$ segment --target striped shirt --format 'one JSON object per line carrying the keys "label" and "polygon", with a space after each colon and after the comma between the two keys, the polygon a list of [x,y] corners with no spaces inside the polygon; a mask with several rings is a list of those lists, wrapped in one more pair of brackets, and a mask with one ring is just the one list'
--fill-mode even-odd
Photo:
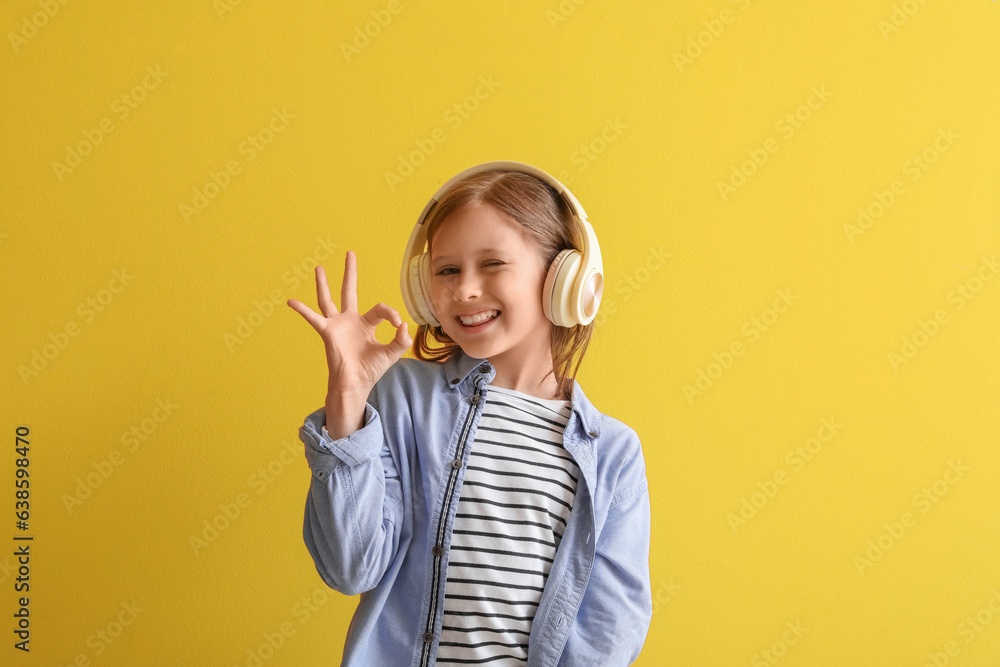
{"label": "striped shirt", "polygon": [[492,667],[525,666],[531,623],[573,505],[579,470],[562,445],[563,431],[571,413],[571,401],[542,399],[491,385],[469,457],[454,522],[448,560],[443,623],[436,664],[487,664]]}

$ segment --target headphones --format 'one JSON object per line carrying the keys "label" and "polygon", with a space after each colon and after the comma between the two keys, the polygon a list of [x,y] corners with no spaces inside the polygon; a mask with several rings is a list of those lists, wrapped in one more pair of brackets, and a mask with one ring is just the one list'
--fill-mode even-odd
{"label": "headphones", "polygon": [[408,241],[400,275],[400,286],[406,307],[413,320],[419,324],[440,325],[430,300],[431,285],[430,260],[425,223],[430,212],[446,192],[459,181],[477,173],[493,170],[519,172],[533,176],[553,187],[568,204],[583,240],[583,250],[564,249],[555,257],[548,270],[543,288],[542,301],[544,315],[557,326],[572,327],[578,324],[586,325],[593,321],[599,307],[603,291],[603,262],[596,235],[580,203],[564,185],[544,171],[526,163],[513,161],[493,161],[474,166],[461,172],[446,182],[434,195],[422,211]]}

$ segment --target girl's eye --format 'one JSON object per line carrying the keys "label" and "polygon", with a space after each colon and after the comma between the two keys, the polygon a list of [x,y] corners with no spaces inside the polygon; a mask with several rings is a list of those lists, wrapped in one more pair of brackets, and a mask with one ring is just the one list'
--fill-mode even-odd
{"label": "girl's eye", "polygon": [[[458,272],[454,267],[448,267],[439,271],[436,275],[451,275],[451,272]],[[503,266],[504,262],[497,260],[492,261],[488,262],[484,266]]]}

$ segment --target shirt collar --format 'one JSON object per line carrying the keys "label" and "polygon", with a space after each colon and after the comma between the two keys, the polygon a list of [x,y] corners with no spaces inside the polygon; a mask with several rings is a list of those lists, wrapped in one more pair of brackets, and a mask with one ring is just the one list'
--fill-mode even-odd
{"label": "shirt collar", "polygon": [[[454,390],[464,383],[468,376],[477,370],[486,360],[474,358],[464,353],[465,352],[458,347],[456,354],[454,354],[443,363],[443,370],[446,381],[450,389]],[[487,376],[492,380],[492,374],[495,373],[490,363],[490,372]]]}
{"label": "shirt collar", "polygon": [[[485,364],[489,366],[488,372],[484,372],[487,382],[491,381],[495,375],[495,370],[488,360],[471,357],[458,347],[457,353],[445,361],[442,366],[447,385],[451,390],[455,390],[464,384],[469,377],[478,370],[480,366]],[[578,382],[574,379],[572,397],[572,411],[577,417],[578,432],[574,434],[578,439],[591,440],[600,436],[601,422],[601,414],[592,404],[586,396]]]}

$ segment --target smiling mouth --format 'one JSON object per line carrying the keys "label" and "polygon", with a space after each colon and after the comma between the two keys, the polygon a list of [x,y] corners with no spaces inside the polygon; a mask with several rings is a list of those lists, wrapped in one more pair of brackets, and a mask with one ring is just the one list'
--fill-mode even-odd
{"label": "smiling mouth", "polygon": [[463,316],[458,316],[456,317],[462,326],[468,328],[472,328],[483,324],[499,317],[501,311],[497,310],[492,310],[490,311],[485,311],[469,317]]}

